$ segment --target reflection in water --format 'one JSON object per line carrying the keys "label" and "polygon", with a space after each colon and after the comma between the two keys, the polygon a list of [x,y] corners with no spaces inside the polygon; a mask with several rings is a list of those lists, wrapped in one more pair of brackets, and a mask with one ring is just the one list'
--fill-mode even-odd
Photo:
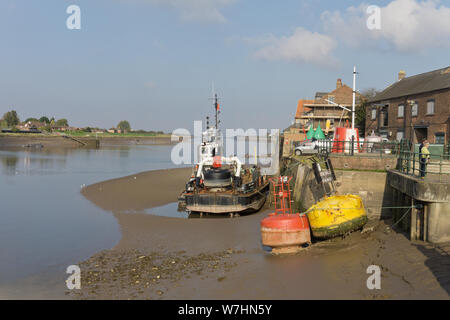
{"label": "reflection in water", "polygon": [[[229,219],[229,214],[213,214],[193,212],[190,213],[185,210],[178,208],[178,202],[173,202],[162,206],[150,208],[145,210],[145,213],[157,216],[161,216],[173,218],[194,219],[219,219],[224,218]],[[235,215],[235,217],[239,217],[239,215]]]}
{"label": "reflection in water", "polygon": [[16,171],[17,163],[19,158],[17,156],[13,155],[8,155],[10,156],[5,156],[0,158],[4,169],[4,174],[9,175],[15,175]]}
{"label": "reflection in water", "polygon": [[130,148],[126,146],[125,147],[121,147],[120,149],[120,153],[119,153],[121,158],[127,158],[129,156]]}
{"label": "reflection in water", "polygon": [[146,209],[145,212],[152,215],[169,217],[178,218],[188,218],[189,214],[185,211],[179,211],[178,208],[178,204],[177,202],[173,202],[162,206],[156,207],[150,209]]}
{"label": "reflection in water", "polygon": [[37,174],[41,174],[44,172],[64,168],[67,160],[67,153],[63,154],[62,157],[55,157],[55,155],[48,152],[42,152],[27,150],[19,153],[11,151],[2,151],[0,154],[0,159],[3,166],[3,173],[6,175],[14,175],[23,174],[28,175],[36,173]]}
{"label": "reflection in water", "polygon": [[[109,159],[118,157],[117,158],[121,159],[121,165],[125,166],[130,157],[132,152],[136,153],[136,149],[143,149],[140,151],[149,151],[150,147],[143,148],[126,146],[120,146],[98,149],[72,149],[68,148],[56,149],[39,149],[9,148],[0,150],[0,160],[2,164],[4,174],[9,175],[26,174],[24,175],[37,174],[41,174],[45,172],[49,174],[64,169],[68,158],[73,155],[84,157],[87,160],[102,154],[108,153]],[[156,147],[154,151],[158,152]]]}
{"label": "reflection in water", "polygon": [[36,274],[57,266],[62,266],[63,274],[67,265],[76,263],[103,249],[108,249],[115,245],[120,238],[120,230],[115,218],[85,199],[80,193],[80,187],[100,181],[121,177],[148,170],[164,169],[174,167],[170,159],[171,146],[129,146],[119,148],[111,147],[94,150],[84,149],[38,149],[10,148],[0,150],[0,197],[1,201],[0,244],[0,289],[4,283],[12,283],[28,275]]}

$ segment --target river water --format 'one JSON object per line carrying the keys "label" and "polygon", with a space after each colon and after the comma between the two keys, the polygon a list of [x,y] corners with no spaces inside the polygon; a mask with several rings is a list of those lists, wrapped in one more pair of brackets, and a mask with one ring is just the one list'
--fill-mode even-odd
{"label": "river water", "polygon": [[79,193],[82,186],[109,179],[121,177],[144,171],[171,168],[175,167],[170,158],[171,146],[120,146],[95,150],[81,149],[23,150],[0,150],[0,297],[5,294],[8,298],[8,287],[12,292],[16,283],[23,283],[26,279],[35,282],[38,275],[64,270],[67,266],[87,258],[98,251],[112,248],[120,239],[121,235],[116,219],[91,203]]}
{"label": "river water", "polygon": [[[65,287],[64,281],[68,276],[65,272],[66,268],[88,258],[99,251],[114,247],[121,238],[120,226],[114,216],[98,207],[81,195],[80,191],[82,187],[101,181],[122,177],[145,171],[174,168],[178,166],[171,161],[171,152],[174,146],[162,145],[147,146],[139,145],[131,145],[94,149],[34,149],[30,148],[0,149],[0,298],[59,298]],[[176,211],[177,203],[169,204],[145,211],[150,214],[181,218],[187,218],[187,214]],[[246,158],[244,153],[238,154],[244,163],[254,158],[251,147]],[[46,286],[50,293],[45,295]]]}

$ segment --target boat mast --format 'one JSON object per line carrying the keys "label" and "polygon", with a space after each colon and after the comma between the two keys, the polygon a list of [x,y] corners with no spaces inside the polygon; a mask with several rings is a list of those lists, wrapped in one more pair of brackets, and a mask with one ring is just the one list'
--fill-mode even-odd
{"label": "boat mast", "polygon": [[214,104],[215,112],[215,125],[216,131],[218,128],[219,121],[218,119],[218,115],[220,106],[219,106],[217,93],[215,91],[214,82],[212,82],[212,92]]}
{"label": "boat mast", "polygon": [[215,128],[218,129],[218,117],[219,107],[217,94],[215,92],[214,96],[214,100],[215,114]]}

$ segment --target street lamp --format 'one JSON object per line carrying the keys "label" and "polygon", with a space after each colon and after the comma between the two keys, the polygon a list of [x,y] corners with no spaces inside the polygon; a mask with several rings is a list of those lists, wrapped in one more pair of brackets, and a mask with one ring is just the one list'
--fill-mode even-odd
{"label": "street lamp", "polygon": [[[407,100],[407,103],[410,107],[410,137],[411,147],[411,151],[414,152],[414,148],[413,133],[413,127],[412,120],[413,116],[412,111],[413,106],[417,103],[416,102],[415,100]],[[406,117],[406,111],[405,113],[405,119]],[[406,132],[405,133],[406,135]]]}

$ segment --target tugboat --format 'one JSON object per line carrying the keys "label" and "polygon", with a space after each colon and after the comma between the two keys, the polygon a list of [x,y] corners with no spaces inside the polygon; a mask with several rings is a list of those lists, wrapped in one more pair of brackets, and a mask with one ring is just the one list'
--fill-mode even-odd
{"label": "tugboat", "polygon": [[218,122],[219,105],[216,93],[214,97],[215,119],[215,126],[209,127],[209,117],[207,117],[207,129],[202,134],[201,143],[198,147],[199,162],[194,166],[192,175],[179,199],[179,207],[191,213],[229,214],[231,216],[255,212],[261,209],[266,200],[270,183],[267,176],[261,174],[260,168],[255,165],[246,167],[237,156],[227,157],[223,156],[223,145],[221,132],[218,127]]}

